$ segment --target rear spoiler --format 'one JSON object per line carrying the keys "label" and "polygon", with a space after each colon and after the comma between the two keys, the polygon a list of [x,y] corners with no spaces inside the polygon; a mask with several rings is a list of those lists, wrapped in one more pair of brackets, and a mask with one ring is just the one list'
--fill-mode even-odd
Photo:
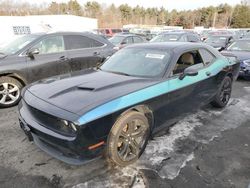
{"label": "rear spoiler", "polygon": [[231,53],[222,53],[224,52],[220,53],[229,60],[228,61],[234,64],[239,63],[240,62],[238,58],[236,58],[238,57]]}
{"label": "rear spoiler", "polygon": [[232,71],[233,75],[233,80],[235,81],[238,77],[240,70],[240,62],[238,58],[234,54],[228,53],[222,53],[223,56],[227,58],[230,64],[235,65]]}

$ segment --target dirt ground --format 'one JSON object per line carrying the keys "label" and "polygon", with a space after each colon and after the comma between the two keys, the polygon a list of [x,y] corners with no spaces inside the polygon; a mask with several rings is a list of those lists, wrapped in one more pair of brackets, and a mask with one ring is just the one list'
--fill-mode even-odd
{"label": "dirt ground", "polygon": [[168,131],[160,136],[154,137],[149,143],[144,153],[136,164],[123,168],[112,168],[108,166],[104,159],[98,159],[85,165],[79,166],[70,166],[51,157],[39,149],[33,143],[29,142],[20,128],[19,129],[17,107],[6,109],[0,109],[0,187],[36,188],[37,187],[45,188],[56,187],[72,187],[76,188],[89,187],[152,187],[195,188],[206,187],[221,188],[225,187],[246,188],[250,183],[250,86],[250,82],[239,80],[234,85],[232,98],[229,104],[225,109],[219,110],[208,106],[189,116],[177,123]]}

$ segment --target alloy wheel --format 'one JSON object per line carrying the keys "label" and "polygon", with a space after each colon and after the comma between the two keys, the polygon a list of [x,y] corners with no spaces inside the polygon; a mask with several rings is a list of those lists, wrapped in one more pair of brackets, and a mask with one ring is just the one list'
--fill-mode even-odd
{"label": "alloy wheel", "polygon": [[0,86],[0,104],[5,105],[9,105],[14,103],[19,99],[20,95],[20,90],[18,86],[12,83],[1,83]]}
{"label": "alloy wheel", "polygon": [[130,161],[136,158],[138,158],[141,152],[142,147],[143,147],[146,140],[147,132],[147,126],[143,124],[143,122],[142,121],[138,119],[135,119],[128,123],[127,123],[121,131],[118,139],[117,148],[118,155],[122,161]]}
{"label": "alloy wheel", "polygon": [[231,94],[231,90],[232,90],[231,86],[231,82],[228,80],[226,80],[223,85],[221,90],[220,97],[221,102],[225,104],[229,101]]}

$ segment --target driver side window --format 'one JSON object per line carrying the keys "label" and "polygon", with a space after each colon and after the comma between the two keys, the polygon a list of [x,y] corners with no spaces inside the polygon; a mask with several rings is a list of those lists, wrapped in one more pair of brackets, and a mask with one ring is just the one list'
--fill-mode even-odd
{"label": "driver side window", "polygon": [[44,54],[57,53],[61,52],[65,50],[64,45],[63,37],[61,36],[53,36],[51,37],[47,37],[49,38],[44,39],[34,46],[33,49],[35,49],[35,48],[39,50],[39,54]]}
{"label": "driver side window", "polygon": [[173,75],[175,75],[183,73],[185,69],[191,66],[192,66],[196,65],[198,69],[204,67],[204,64],[202,59],[197,49],[193,51],[189,51],[182,54],[179,58],[173,70]]}

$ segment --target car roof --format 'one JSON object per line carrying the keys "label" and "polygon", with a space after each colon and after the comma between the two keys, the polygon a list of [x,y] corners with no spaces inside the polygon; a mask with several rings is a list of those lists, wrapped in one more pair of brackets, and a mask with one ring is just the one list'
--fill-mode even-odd
{"label": "car roof", "polygon": [[224,37],[229,38],[227,37],[232,37],[234,35],[228,34],[213,34],[215,35],[210,35],[210,37]]}
{"label": "car roof", "polygon": [[113,44],[111,43],[101,35],[92,33],[92,32],[85,31],[83,32],[65,32],[61,31],[63,32],[57,32],[45,33],[42,35],[40,36],[47,36],[62,35],[82,35],[87,36],[94,39],[99,40],[99,41],[113,46]]}
{"label": "car roof", "polygon": [[63,35],[67,34],[65,35],[69,34],[78,35],[76,34],[82,35],[80,34],[91,35],[97,35],[87,31],[80,32],[66,31],[59,31],[57,32],[49,32],[44,34],[44,35],[48,35],[63,34]]}
{"label": "car roof", "polygon": [[180,31],[171,31],[167,32],[163,32],[159,34],[167,35],[172,34],[177,35],[190,34],[194,34],[192,32]]}
{"label": "car roof", "polygon": [[119,36],[120,38],[120,36],[124,37],[133,36],[139,36],[135,34],[129,34],[131,33],[127,34],[119,34],[119,33],[113,36]]}
{"label": "car roof", "polygon": [[205,47],[209,46],[203,43],[199,43],[183,42],[157,42],[153,43],[141,43],[132,45],[127,47],[128,48],[140,48],[151,49],[168,50],[178,49],[187,48],[199,48],[203,47],[207,48]]}
{"label": "car roof", "polygon": [[80,32],[75,32],[71,31],[73,32],[65,31],[66,32],[62,31],[57,31],[59,32],[55,32],[39,33],[33,33],[28,35],[37,35],[42,36],[57,35],[90,35],[95,36],[99,34],[95,34],[91,32],[86,31]]}

